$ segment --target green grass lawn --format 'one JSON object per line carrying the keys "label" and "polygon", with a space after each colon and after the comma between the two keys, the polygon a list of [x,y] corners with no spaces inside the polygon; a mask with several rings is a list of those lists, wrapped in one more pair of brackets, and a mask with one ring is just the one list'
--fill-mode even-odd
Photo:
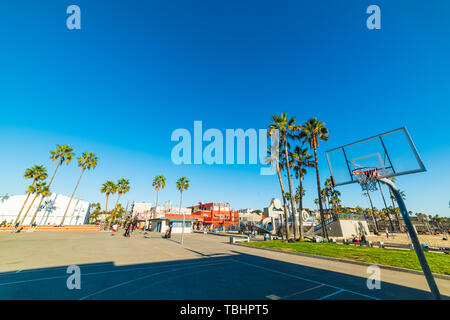
{"label": "green grass lawn", "polygon": [[[294,252],[298,252],[353,260],[377,264],[418,270],[422,270],[415,251],[374,248],[339,244],[327,243],[298,242],[294,243],[285,243],[280,240],[274,240],[270,241],[264,241],[244,243],[243,244],[251,246],[268,248]],[[450,255],[435,253],[424,253],[432,272],[442,274],[450,275]]]}

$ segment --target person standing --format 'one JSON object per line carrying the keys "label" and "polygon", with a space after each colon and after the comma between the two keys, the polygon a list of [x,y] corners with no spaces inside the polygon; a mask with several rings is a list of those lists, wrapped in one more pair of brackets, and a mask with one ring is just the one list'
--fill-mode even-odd
{"label": "person standing", "polygon": [[387,227],[386,230],[385,229],[386,232],[386,236],[388,240],[389,237],[389,231]]}

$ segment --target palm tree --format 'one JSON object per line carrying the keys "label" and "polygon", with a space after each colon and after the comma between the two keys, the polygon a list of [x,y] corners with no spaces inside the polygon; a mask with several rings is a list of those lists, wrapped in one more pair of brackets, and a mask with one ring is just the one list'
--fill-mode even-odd
{"label": "palm tree", "polygon": [[418,221],[424,223],[427,227],[428,230],[431,234],[431,231],[429,225],[427,221],[427,215],[422,213],[415,213],[415,214],[418,219]]}
{"label": "palm tree", "polygon": [[314,202],[318,209],[319,207],[319,200],[317,197],[315,200],[314,198]]}
{"label": "palm tree", "polygon": [[373,210],[374,211],[374,215],[378,217],[383,221],[385,221],[387,217],[387,212],[384,210],[378,210],[375,206]]}
{"label": "palm tree", "polygon": [[[179,212],[181,212],[182,202],[182,194],[184,190],[188,190],[189,186],[189,180],[185,177],[180,177],[176,183],[177,190],[178,189],[180,192],[180,203]],[[183,211],[183,216],[182,235],[181,243],[183,246],[184,239],[184,235],[185,219],[185,215]]]}
{"label": "palm tree", "polygon": [[358,206],[356,206],[355,210],[357,214],[362,214],[364,210],[360,207]]}
{"label": "palm tree", "polygon": [[[60,165],[64,163],[67,165],[71,162],[73,157],[74,157],[73,148],[66,144],[67,145],[57,145],[57,149],[55,150],[51,150],[50,153],[50,158],[53,162],[58,161],[57,165],[55,169],[49,182],[48,187],[50,187],[57,171]],[[43,196],[42,196],[34,214],[35,217],[40,209],[40,208],[45,197]]]}
{"label": "palm tree", "polygon": [[289,201],[291,200],[291,196],[290,192],[286,192],[285,195],[285,196],[288,202]]}
{"label": "palm tree", "polygon": [[[44,184],[38,189],[38,193],[40,194],[42,198],[50,194],[49,187],[50,186],[46,186],[45,183],[45,182],[43,182]],[[34,222],[36,218],[38,211],[39,210],[36,210],[30,222],[30,224],[31,226]]]}
{"label": "palm tree", "polygon": [[[280,137],[280,141],[284,146],[284,152],[285,168],[286,168],[289,185],[289,193],[294,194],[293,190],[292,181],[290,173],[290,163],[288,153],[288,144],[287,140],[288,136],[293,137],[293,133],[300,130],[300,126],[295,124],[296,117],[288,118],[287,113],[282,113],[280,116],[276,115],[272,116],[273,123],[269,126],[269,130],[277,130],[281,133]],[[293,219],[294,227],[294,239],[299,239],[299,231],[297,223],[295,202],[293,197],[291,197],[290,200]]]}
{"label": "palm tree", "polygon": [[303,188],[301,189],[301,193],[300,191],[300,187],[299,185],[296,189],[296,193],[295,194],[294,199],[298,207],[300,202],[300,197],[303,197],[305,194],[305,189]]}
{"label": "palm tree", "polygon": [[122,205],[119,203],[117,206],[115,213],[116,212],[115,216],[116,215],[117,215],[115,219],[120,221],[123,217],[126,212],[126,208],[125,210]]}
{"label": "palm tree", "polygon": [[[33,204],[35,200],[38,195],[42,195],[43,197],[49,194],[49,186],[46,185],[46,182],[42,181],[43,182],[37,182],[35,186],[33,186],[33,185],[28,188],[27,193],[31,194],[35,194],[35,195],[30,205],[21,221],[20,225],[23,225],[25,219]],[[34,216],[33,219],[34,221]]]}
{"label": "palm tree", "polygon": [[322,189],[321,190],[321,196],[322,202],[325,206],[326,211],[327,209],[327,214],[329,214],[329,210],[328,201],[329,192],[328,188],[324,188]]}
{"label": "palm tree", "polygon": [[[307,121],[301,126],[301,131],[298,137],[304,141],[304,142],[308,142],[310,146],[314,151],[314,159],[316,172],[317,188],[319,200],[321,197],[321,193],[319,173],[318,164],[317,153],[317,149],[319,146],[319,140],[328,141],[328,130],[323,122],[317,120],[317,118],[312,118]],[[323,202],[319,201],[321,219],[322,221],[322,226],[324,234],[328,242],[328,233],[325,227],[325,224],[322,203]]]}
{"label": "palm tree", "polygon": [[[333,195],[333,191],[334,189],[332,183],[331,178],[327,178],[325,182],[325,188],[326,192],[325,193],[328,204],[328,208],[330,209],[332,203],[331,202],[331,198]],[[332,211],[334,214],[334,208],[333,206]]]}
{"label": "palm tree", "polygon": [[126,193],[130,190],[130,186],[129,185],[130,183],[128,179],[123,178],[118,181],[116,189],[118,196],[115,206],[111,215],[111,222],[115,221],[114,220],[114,216],[121,196]]}
{"label": "palm tree", "polygon": [[[108,214],[107,207],[108,209],[108,199],[110,195],[115,193],[117,189],[117,187],[114,183],[114,182],[109,180],[103,184],[100,190],[101,193],[105,193],[106,197],[105,214],[105,221],[106,223],[106,218]],[[106,231],[106,227],[105,225],[105,229]]]}
{"label": "palm tree", "polygon": [[[41,165],[36,165],[30,169],[27,169],[25,172],[24,177],[27,179],[33,178],[33,182],[32,182],[31,186],[34,186],[35,182],[39,180],[45,180],[47,177],[47,171],[45,167]],[[30,196],[30,193],[28,193],[26,198],[14,222],[14,225],[16,225],[25,206]]]}
{"label": "palm tree", "polygon": [[297,189],[299,210],[300,219],[299,221],[300,241],[303,241],[303,224],[302,217],[303,205],[302,200],[304,193],[303,182],[304,176],[307,172],[307,167],[314,167],[312,160],[312,155],[309,154],[307,149],[299,146],[296,146],[293,153],[291,155],[295,164],[294,166],[295,176],[299,181],[299,186]]}
{"label": "palm tree", "polygon": [[[275,166],[280,186],[283,202],[284,207],[285,225],[286,241],[290,238],[289,221],[289,215],[287,207],[286,199],[283,182],[281,176],[279,150],[279,145],[275,144],[270,148],[272,149],[268,149],[268,155],[265,159],[265,163],[267,164],[271,164],[271,167]],[[268,135],[272,135],[272,131],[270,131]],[[273,153],[271,152],[274,151]]]}
{"label": "palm tree", "polygon": [[[90,206],[90,210],[89,208],[90,213],[89,218],[89,223],[93,223],[94,221],[92,220],[95,220],[96,223],[98,219],[98,217],[101,213],[101,207],[100,203],[91,203]],[[92,213],[91,211],[92,209]]]}
{"label": "palm tree", "polygon": [[66,144],[67,145],[57,145],[57,149],[55,150],[51,150],[50,153],[51,154],[50,158],[53,162],[58,161],[58,163],[52,176],[50,180],[49,185],[50,186],[57,171],[59,166],[64,163],[67,165],[71,162],[74,155],[73,150],[70,146]]}
{"label": "palm tree", "polygon": [[67,206],[63,217],[60,224],[62,226],[63,224],[71,202],[76,191],[82,176],[86,169],[90,170],[96,168],[98,162],[98,158],[94,153],[90,152],[84,152],[81,157],[78,157],[78,166],[82,168],[82,171],[80,175],[74,190],[69,201]]}
{"label": "palm tree", "polygon": [[154,179],[152,185],[156,189],[157,193],[155,209],[155,215],[157,210],[158,200],[159,190],[164,189],[165,187],[165,182],[166,184],[165,177],[162,175],[157,175]]}
{"label": "palm tree", "polygon": [[341,193],[333,188],[332,187],[330,194],[330,201],[332,205],[333,209],[333,214],[336,214],[337,212],[337,208],[341,201],[339,198],[341,195]]}
{"label": "palm tree", "polygon": [[299,185],[296,189],[295,197],[294,198],[296,202],[298,207],[299,217],[299,228],[301,232],[300,233],[300,241],[303,241],[303,226],[302,213],[303,209],[302,204],[302,198],[303,198],[305,194],[305,190],[302,186],[301,190]]}

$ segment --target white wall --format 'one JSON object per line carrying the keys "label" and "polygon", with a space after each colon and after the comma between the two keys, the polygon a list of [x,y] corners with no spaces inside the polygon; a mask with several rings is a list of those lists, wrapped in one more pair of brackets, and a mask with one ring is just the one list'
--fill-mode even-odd
{"label": "white wall", "polygon": [[369,231],[368,226],[366,221],[354,220],[340,220],[340,224],[342,232],[342,236],[345,237],[351,237],[352,235],[359,236],[359,232],[361,231],[362,232],[366,234],[364,235],[369,235]]}
{"label": "white wall", "polygon": [[[369,231],[367,223],[365,220],[349,220],[342,219],[335,221],[326,226],[329,237],[339,237],[350,238],[354,235],[355,236],[359,236],[359,231],[363,232],[366,236],[369,235]],[[322,229],[319,229],[316,233],[316,235],[323,235]]]}
{"label": "white wall", "polygon": [[[64,195],[52,193],[44,199],[38,212],[35,221],[39,225],[46,224],[60,224],[70,198]],[[8,222],[14,222],[26,198],[26,195],[14,195],[10,196],[0,196],[0,223],[4,220]],[[88,223],[90,203],[88,202],[73,198],[66,216],[64,224],[67,225],[78,225],[84,224]],[[41,196],[37,196],[25,219],[24,224],[29,224],[36,210],[41,199]],[[28,209],[35,195],[30,195],[30,196],[21,214],[19,221],[20,222]]]}
{"label": "white wall", "polygon": [[151,207],[151,203],[143,202],[136,202],[135,204],[134,202],[133,213],[133,214],[144,213],[142,212],[150,211]]}

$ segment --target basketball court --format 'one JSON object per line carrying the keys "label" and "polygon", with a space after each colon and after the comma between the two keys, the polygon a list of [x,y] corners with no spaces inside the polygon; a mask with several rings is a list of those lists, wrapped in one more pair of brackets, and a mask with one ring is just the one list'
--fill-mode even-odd
{"label": "basketball court", "polygon": [[[130,239],[103,233],[94,235],[79,234],[67,241],[55,241],[58,235],[24,235],[13,242],[29,247],[36,243],[35,256],[53,252],[53,261],[45,261],[47,267],[31,268],[27,261],[16,261],[17,268],[2,262],[0,277],[0,299],[71,299],[80,300],[125,299],[142,299],[207,300],[211,299],[238,300],[260,299],[283,300],[305,299],[310,300],[348,299],[367,300],[390,299],[432,299],[423,276],[387,270],[382,270],[381,290],[368,290],[367,285],[367,267],[267,251],[228,244],[228,236],[193,234],[186,235],[184,248],[177,243],[177,238],[167,240],[155,235],[135,232]],[[72,275],[67,273],[67,266],[75,263],[80,269],[80,289],[68,290],[67,279]],[[437,279],[444,294],[450,294],[450,280]],[[144,248],[139,252],[132,253],[138,248]],[[5,238],[17,235],[0,235]],[[105,250],[106,246],[115,249]],[[36,259],[31,255],[30,261]],[[42,238],[33,240],[37,236]]]}

